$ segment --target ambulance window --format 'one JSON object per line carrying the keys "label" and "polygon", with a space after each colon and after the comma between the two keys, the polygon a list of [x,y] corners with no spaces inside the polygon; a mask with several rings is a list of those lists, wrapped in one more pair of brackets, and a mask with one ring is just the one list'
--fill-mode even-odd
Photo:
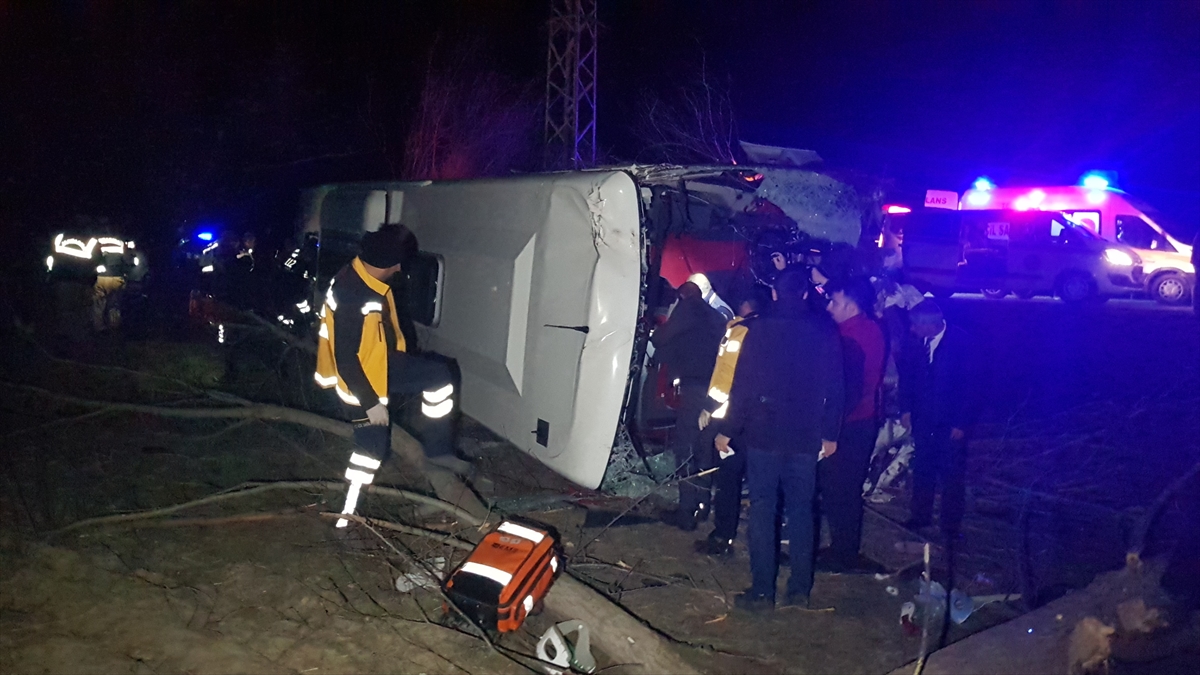
{"label": "ambulance window", "polygon": [[1116,234],[1118,241],[1137,249],[1175,252],[1175,248],[1167,241],[1165,237],[1154,230],[1141,217],[1129,215],[1117,215],[1116,220]]}
{"label": "ambulance window", "polygon": [[408,307],[408,314],[414,321],[430,327],[436,327],[440,321],[440,304],[444,279],[444,261],[440,255],[421,251],[414,259],[407,263],[403,271],[402,287],[400,291]]}

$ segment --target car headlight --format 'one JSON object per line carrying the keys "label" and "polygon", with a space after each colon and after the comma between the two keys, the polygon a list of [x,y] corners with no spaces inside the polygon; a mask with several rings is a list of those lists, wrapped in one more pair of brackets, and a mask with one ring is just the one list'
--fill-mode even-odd
{"label": "car headlight", "polygon": [[1132,266],[1134,262],[1133,258],[1127,253],[1119,249],[1111,248],[1105,250],[1104,255],[1105,260],[1112,265],[1121,266]]}

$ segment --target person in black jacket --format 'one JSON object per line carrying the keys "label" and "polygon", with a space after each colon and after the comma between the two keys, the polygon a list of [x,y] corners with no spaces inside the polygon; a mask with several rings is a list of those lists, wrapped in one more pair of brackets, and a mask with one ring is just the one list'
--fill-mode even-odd
{"label": "person in black jacket", "polygon": [[913,495],[908,526],[915,530],[931,525],[936,487],[941,483],[942,493],[940,527],[949,538],[957,535],[962,521],[965,503],[966,439],[970,425],[969,338],[966,332],[956,327],[947,327],[941,308],[933,300],[925,300],[911,309],[909,315],[912,336],[904,348],[900,372],[899,397],[902,425],[913,433],[915,449],[912,461]]}
{"label": "person in black jacket", "polygon": [[753,321],[744,335],[730,392],[728,409],[723,418],[713,414],[717,428],[716,447],[723,454],[729,452],[731,439],[746,457],[751,504],[749,542],[753,586],[735,598],[735,606],[748,611],[774,610],[780,536],[777,530],[778,497],[782,494],[790,544],[791,569],[784,606],[806,607],[813,582],[813,507],[818,459],[836,452],[845,399],[841,343],[834,323],[826,314],[809,312],[804,303],[809,283],[803,270],[785,270],[776,280],[774,290],[776,303],[771,314]]}
{"label": "person in black jacket", "polygon": [[[716,359],[718,346],[725,329],[723,317],[703,299],[700,287],[691,281],[683,283],[678,290],[679,299],[668,320],[651,337],[658,360],[666,365],[669,375],[678,385],[679,399],[673,436],[675,457],[686,475],[693,475],[714,465],[713,438],[716,430],[701,430],[697,423],[706,398],[709,380]],[[663,515],[664,521],[685,531],[695,531],[698,521],[705,520],[711,507],[710,493],[711,477],[685,480],[679,484],[679,508]]]}

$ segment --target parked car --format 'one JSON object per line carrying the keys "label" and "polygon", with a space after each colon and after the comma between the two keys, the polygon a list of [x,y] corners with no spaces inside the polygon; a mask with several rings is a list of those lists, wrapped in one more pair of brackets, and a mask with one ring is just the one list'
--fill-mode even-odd
{"label": "parked car", "polygon": [[1144,281],[1141,256],[1131,247],[1106,241],[1062,213],[1043,211],[918,209],[903,215],[905,277],[919,289],[941,295],[957,292],[982,292],[990,298],[1002,298],[1011,293],[1027,298],[1037,295],[1051,295],[1073,303],[1130,294],[1142,288]]}
{"label": "parked car", "polygon": [[1151,207],[1126,193],[1108,186],[1107,181],[1087,180],[1085,185],[1074,186],[1020,187],[995,187],[984,181],[965,193],[959,207],[965,210],[1042,210],[1062,213],[1075,223],[1088,229],[1104,240],[1133,248],[1143,260],[1144,290],[1148,296],[1163,304],[1186,305],[1195,288],[1195,266],[1191,261],[1192,247],[1178,240],[1163,228],[1164,217]]}

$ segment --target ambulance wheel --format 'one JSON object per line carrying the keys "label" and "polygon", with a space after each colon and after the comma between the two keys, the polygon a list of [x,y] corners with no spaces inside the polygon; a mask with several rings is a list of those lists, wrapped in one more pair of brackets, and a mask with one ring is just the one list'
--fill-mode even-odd
{"label": "ambulance wheel", "polygon": [[1192,292],[1186,278],[1177,272],[1165,272],[1154,277],[1149,284],[1150,296],[1158,302],[1167,305],[1182,305],[1187,303]]}
{"label": "ambulance wheel", "polygon": [[1069,272],[1060,278],[1058,286],[1058,296],[1065,302],[1072,304],[1082,303],[1094,297],[1097,293],[1095,283],[1089,275],[1081,272]]}
{"label": "ambulance wheel", "polygon": [[1005,298],[1010,292],[1006,289],[999,288],[997,289],[981,289],[981,292],[986,299],[999,300]]}

